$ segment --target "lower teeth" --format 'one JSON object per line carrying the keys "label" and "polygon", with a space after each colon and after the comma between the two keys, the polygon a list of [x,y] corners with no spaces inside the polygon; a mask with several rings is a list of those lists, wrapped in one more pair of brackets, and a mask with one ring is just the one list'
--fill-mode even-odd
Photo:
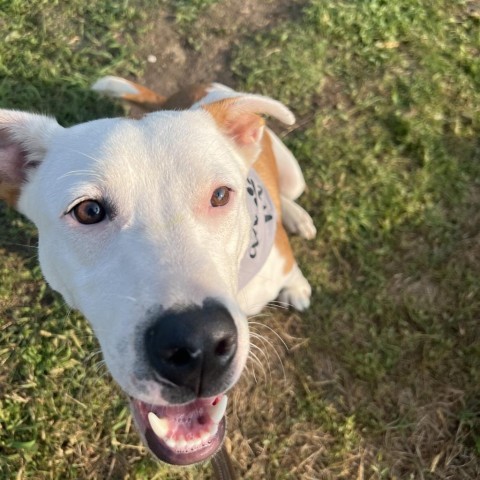
{"label": "lower teeth", "polygon": [[212,423],[208,429],[206,429],[200,437],[193,437],[192,433],[188,432],[183,436],[180,432],[178,435],[178,439],[174,439],[173,436],[176,432],[170,432],[170,427],[167,428],[168,422],[165,418],[158,418],[155,413],[149,411],[148,418],[151,427],[154,432],[169,448],[178,452],[179,453],[188,453],[212,444],[214,435],[218,432],[219,423]]}

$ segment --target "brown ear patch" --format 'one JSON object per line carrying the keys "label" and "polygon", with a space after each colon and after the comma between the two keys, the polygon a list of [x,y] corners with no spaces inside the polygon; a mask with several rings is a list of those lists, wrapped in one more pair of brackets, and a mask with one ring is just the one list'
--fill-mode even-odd
{"label": "brown ear patch", "polygon": [[242,145],[246,145],[260,141],[263,128],[265,124],[265,120],[254,113],[245,110],[241,107],[235,108],[236,98],[230,98],[208,104],[201,107],[211,114],[217,124],[226,134],[230,136],[236,141]]}
{"label": "brown ear patch", "polygon": [[227,122],[229,109],[231,105],[235,99],[230,98],[208,104],[202,106],[203,109],[210,113],[216,122],[220,127],[224,126]]}
{"label": "brown ear patch", "polygon": [[26,154],[19,145],[11,143],[9,139],[7,129],[0,127],[0,199],[5,201],[12,206],[16,205],[20,192],[20,187],[25,180],[26,175],[26,171],[29,166],[26,160]]}
{"label": "brown ear patch", "polygon": [[220,130],[234,142],[241,152],[249,165],[253,164],[256,160],[261,149],[261,143],[264,132],[265,122],[263,118],[246,108],[240,102],[238,98],[228,98],[201,107],[212,116]]}
{"label": "brown ear patch", "polygon": [[227,134],[232,137],[237,144],[241,146],[244,146],[257,143],[261,140],[265,123],[264,119],[255,114],[249,113],[244,113],[238,118],[230,123],[225,125],[227,129]]}
{"label": "brown ear patch", "polygon": [[20,193],[20,189],[17,187],[2,181],[0,178],[0,199],[4,200],[7,204],[13,207],[16,206]]}

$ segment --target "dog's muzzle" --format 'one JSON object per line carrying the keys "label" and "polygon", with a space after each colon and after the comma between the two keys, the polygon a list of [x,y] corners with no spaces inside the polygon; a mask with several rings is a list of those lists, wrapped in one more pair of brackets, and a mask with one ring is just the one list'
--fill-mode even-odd
{"label": "dog's muzzle", "polygon": [[171,405],[151,405],[131,397],[131,406],[136,423],[148,447],[160,460],[177,465],[186,465],[206,460],[219,449],[225,436],[225,412],[228,398],[223,393],[231,385],[232,373],[238,338],[235,323],[229,311],[218,302],[209,299],[201,306],[171,309],[157,316],[146,330],[144,336],[144,347],[147,361],[153,377],[162,387],[162,395]]}

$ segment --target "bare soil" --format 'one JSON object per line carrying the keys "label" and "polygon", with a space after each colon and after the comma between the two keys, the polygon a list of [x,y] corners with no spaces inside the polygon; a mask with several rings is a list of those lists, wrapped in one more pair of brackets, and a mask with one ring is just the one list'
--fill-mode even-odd
{"label": "bare soil", "polygon": [[163,95],[170,95],[183,86],[199,83],[216,81],[230,86],[235,87],[235,79],[229,67],[232,53],[236,47],[260,30],[272,28],[276,25],[298,15],[301,9],[302,2],[297,0],[269,0],[260,2],[256,0],[231,0],[214,5],[187,31],[178,32],[178,27],[171,15],[162,10],[158,12],[154,27],[145,37],[139,47],[141,54],[145,60],[145,73],[142,81],[150,88]]}

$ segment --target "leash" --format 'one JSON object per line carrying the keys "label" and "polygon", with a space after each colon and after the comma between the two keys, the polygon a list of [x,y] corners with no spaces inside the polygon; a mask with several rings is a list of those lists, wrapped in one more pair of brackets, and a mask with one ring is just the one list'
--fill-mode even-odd
{"label": "leash", "polygon": [[236,475],[233,468],[229,455],[224,444],[220,451],[212,457],[211,462],[214,472],[216,480],[236,480]]}

